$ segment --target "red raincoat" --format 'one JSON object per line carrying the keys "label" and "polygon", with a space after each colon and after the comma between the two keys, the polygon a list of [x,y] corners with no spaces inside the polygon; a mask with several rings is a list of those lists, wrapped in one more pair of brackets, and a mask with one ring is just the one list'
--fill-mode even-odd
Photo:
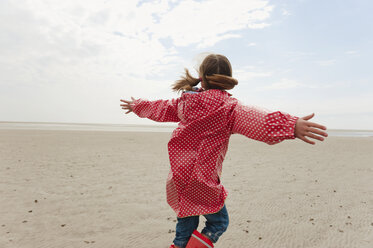
{"label": "red raincoat", "polygon": [[143,118],[147,118],[159,122],[179,122],[178,126],[173,132],[168,147],[171,168],[167,181],[167,201],[177,214],[178,217],[183,217],[216,213],[224,206],[224,202],[227,196],[227,192],[220,181],[223,160],[227,151],[230,134],[238,133],[253,139],[271,144],[275,144],[287,139],[294,139],[294,133],[295,123],[298,118],[282,112],[270,112],[260,109],[243,105],[224,90],[212,89],[197,93],[183,93],[179,99],[149,101],[141,99],[135,100],[132,105],[134,113]]}

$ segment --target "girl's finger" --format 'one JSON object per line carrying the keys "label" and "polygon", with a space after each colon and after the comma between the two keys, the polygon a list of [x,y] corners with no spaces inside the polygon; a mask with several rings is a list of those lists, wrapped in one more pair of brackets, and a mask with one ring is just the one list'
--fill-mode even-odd
{"label": "girl's finger", "polygon": [[135,98],[131,96],[132,101],[133,101],[137,100]]}
{"label": "girl's finger", "polygon": [[300,139],[307,143],[314,145],[316,143],[312,141],[303,136],[302,136],[298,138],[300,138]]}
{"label": "girl's finger", "polygon": [[314,117],[314,113],[311,114],[304,117],[302,117],[302,119],[307,120],[308,120]]}
{"label": "girl's finger", "polygon": [[308,128],[308,131],[314,133],[315,133],[322,136],[327,137],[328,137],[328,134],[327,133],[315,128]]}
{"label": "girl's finger", "polygon": [[314,127],[324,130],[328,129],[324,126],[316,123],[310,122],[309,122],[306,124],[310,127]]}
{"label": "girl's finger", "polygon": [[314,139],[322,141],[324,140],[324,138],[320,136],[314,134],[310,132],[306,134],[308,135],[305,136],[307,136]]}

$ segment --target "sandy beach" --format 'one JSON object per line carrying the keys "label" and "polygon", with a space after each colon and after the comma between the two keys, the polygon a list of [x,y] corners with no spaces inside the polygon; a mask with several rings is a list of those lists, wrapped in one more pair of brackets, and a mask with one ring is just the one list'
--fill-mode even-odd
{"label": "sandy beach", "polygon": [[[56,247],[94,247],[133,248],[138,247],[167,248],[174,238],[176,216],[166,202],[165,183],[169,168],[167,148],[170,133],[136,132],[76,131],[34,130],[4,130],[0,134],[0,248],[19,247],[23,248]],[[230,225],[227,232],[222,236],[216,247],[235,248],[241,247],[284,248],[369,248],[373,247],[373,137],[329,137],[325,142],[312,146],[297,140],[286,141],[273,146],[251,140],[239,135],[232,135],[223,170],[222,182],[229,191],[226,203],[230,218]],[[201,216],[200,229],[204,222]]]}

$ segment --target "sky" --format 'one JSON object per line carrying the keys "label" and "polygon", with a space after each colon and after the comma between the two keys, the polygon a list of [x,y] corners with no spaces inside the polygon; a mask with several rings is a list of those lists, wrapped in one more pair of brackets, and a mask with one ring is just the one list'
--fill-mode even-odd
{"label": "sky", "polygon": [[233,66],[233,76],[240,82],[230,93],[246,105],[254,105],[275,111],[279,110],[301,117],[315,112],[314,121],[325,125],[330,129],[373,129],[373,71],[372,67],[373,45],[373,2],[368,0],[244,0],[161,0],[157,1],[109,0],[16,0],[0,0],[0,121],[136,124],[154,124],[150,120],[142,119],[133,114],[124,115],[119,99],[140,98],[151,100],[176,98],[181,96],[171,90],[171,84],[178,79],[187,67],[196,77],[198,65],[207,53],[216,53],[226,55]]}

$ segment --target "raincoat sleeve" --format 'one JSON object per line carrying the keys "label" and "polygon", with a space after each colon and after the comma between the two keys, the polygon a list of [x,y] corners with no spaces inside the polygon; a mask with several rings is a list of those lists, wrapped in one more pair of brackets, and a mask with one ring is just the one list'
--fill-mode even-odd
{"label": "raincoat sleeve", "polygon": [[138,99],[134,101],[131,105],[132,105],[132,109],[135,114],[142,118],[147,118],[157,122],[179,122],[180,120],[177,113],[178,104],[181,98],[166,100],[160,100],[150,101],[142,99]]}
{"label": "raincoat sleeve", "polygon": [[298,117],[292,116],[286,113],[278,111],[274,112],[270,112],[266,110],[251,106],[246,106],[238,103],[234,109],[232,115],[232,134],[236,133],[244,135],[252,139],[264,142],[271,145],[278,143],[286,139],[295,139],[295,133],[294,135],[296,120],[297,122]]}

